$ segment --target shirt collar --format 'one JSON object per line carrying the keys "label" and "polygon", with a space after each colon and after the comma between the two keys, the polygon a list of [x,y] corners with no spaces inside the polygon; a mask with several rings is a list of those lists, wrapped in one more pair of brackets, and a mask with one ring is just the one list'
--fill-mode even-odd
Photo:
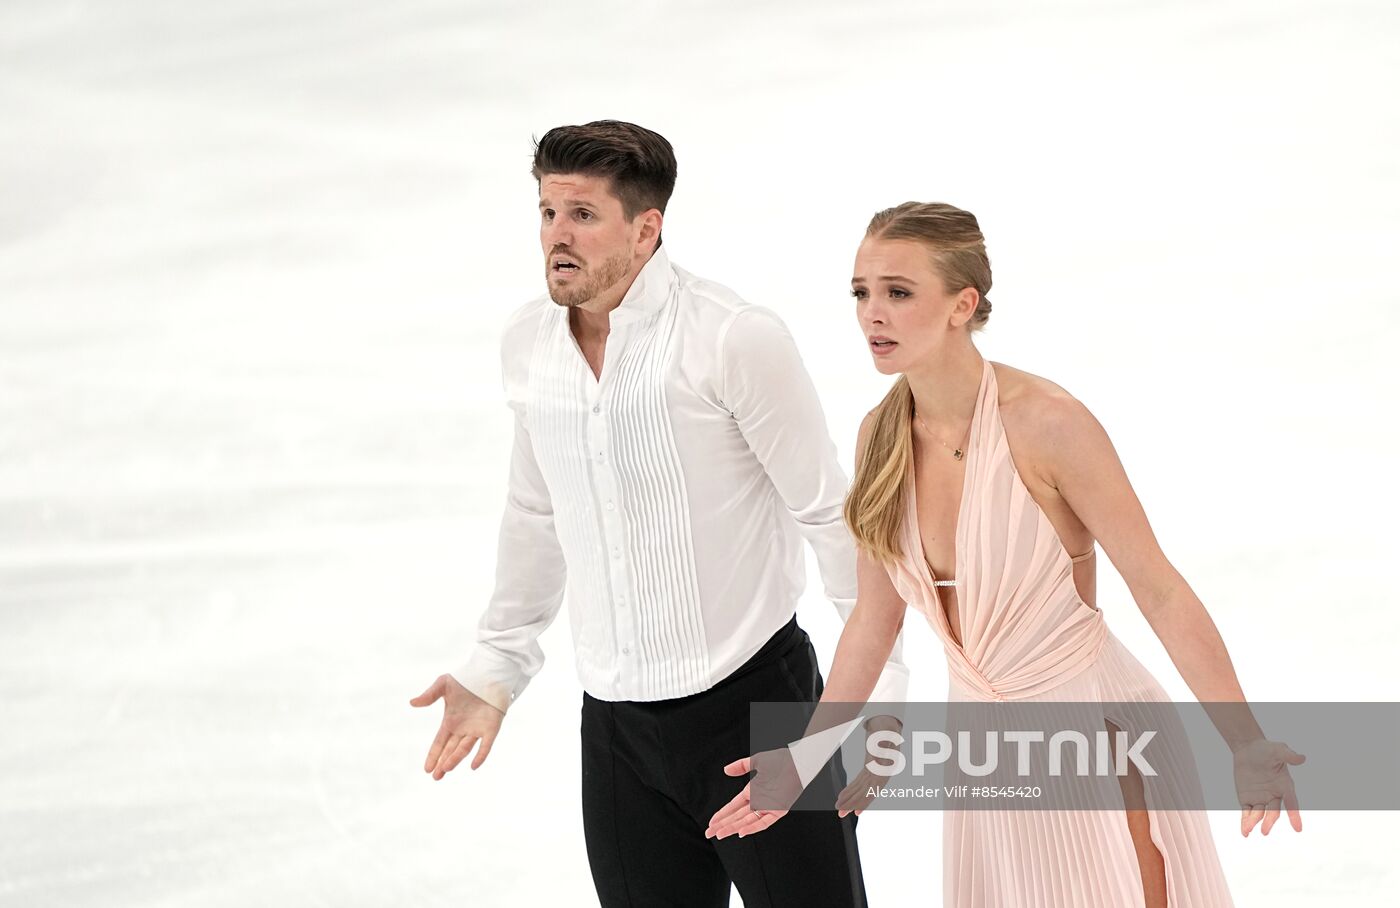
{"label": "shirt collar", "polygon": [[659,246],[634,280],[621,302],[609,315],[609,326],[623,325],[642,320],[660,310],[670,296],[677,279],[664,248]]}

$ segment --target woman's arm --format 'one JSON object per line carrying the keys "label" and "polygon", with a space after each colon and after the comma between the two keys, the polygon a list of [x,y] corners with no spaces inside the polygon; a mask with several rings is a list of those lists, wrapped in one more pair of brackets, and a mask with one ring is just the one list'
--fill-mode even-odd
{"label": "woman's arm", "polygon": [[[1194,695],[1204,704],[1245,702],[1245,697],[1224,642],[1204,605],[1163,553],[1107,433],[1088,409],[1073,397],[1056,395],[1038,401],[1031,419],[1039,470],[1086,526],[1122,576],[1141,611]],[[1210,716],[1232,751],[1264,736],[1248,708],[1208,709]]]}
{"label": "woman's arm", "polygon": [[892,650],[896,638],[902,628],[906,604],[895,589],[885,569],[862,551],[857,557],[858,596],[856,605],[840,636],[821,702],[845,702],[863,704],[870,696]]}
{"label": "woman's arm", "polygon": [[[864,552],[857,549],[857,601],[840,637],[820,702],[822,706],[813,716],[806,734],[826,729],[855,717],[857,708],[864,705],[874,689],[903,625],[906,604],[894,587],[884,567]],[[873,420],[868,414],[860,426],[857,441],[856,463],[860,462]],[[850,704],[846,709],[834,708],[829,704]]]}

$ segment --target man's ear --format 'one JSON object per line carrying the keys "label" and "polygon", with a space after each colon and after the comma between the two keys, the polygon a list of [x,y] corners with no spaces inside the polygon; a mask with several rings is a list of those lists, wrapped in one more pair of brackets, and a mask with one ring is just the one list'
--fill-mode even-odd
{"label": "man's ear", "polygon": [[657,209],[653,208],[641,213],[638,217],[641,223],[639,233],[634,252],[640,254],[649,256],[659,244],[663,219],[663,214]]}

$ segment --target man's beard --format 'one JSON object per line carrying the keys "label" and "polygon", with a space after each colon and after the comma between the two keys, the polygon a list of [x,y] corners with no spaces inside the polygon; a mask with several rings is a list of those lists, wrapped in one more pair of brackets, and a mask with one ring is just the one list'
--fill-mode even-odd
{"label": "man's beard", "polygon": [[621,280],[627,273],[630,258],[625,252],[614,257],[605,259],[594,272],[582,281],[571,282],[557,285],[550,279],[554,273],[552,268],[547,267],[547,286],[551,298],[557,305],[571,308],[580,306],[590,301]]}

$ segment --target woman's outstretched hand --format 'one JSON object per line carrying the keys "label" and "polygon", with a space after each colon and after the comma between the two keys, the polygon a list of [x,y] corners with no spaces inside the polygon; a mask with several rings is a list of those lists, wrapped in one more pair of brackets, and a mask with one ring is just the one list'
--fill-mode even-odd
{"label": "woman's outstretched hand", "polygon": [[844,817],[850,812],[858,816],[876,799],[878,791],[888,782],[889,775],[878,775],[863,767],[855,778],[845,787],[837,798],[836,805],[839,817]]}
{"label": "woman's outstretched hand", "polygon": [[1287,811],[1291,825],[1297,831],[1302,831],[1302,822],[1293,781],[1287,766],[1301,764],[1307,759],[1284,744],[1259,738],[1234,751],[1234,772],[1237,791],[1242,809],[1241,832],[1246,837],[1262,819],[1262,835],[1268,835],[1279,816],[1281,807]]}
{"label": "woman's outstretched hand", "polygon": [[[894,760],[884,754],[876,755],[876,750],[867,744],[867,753],[872,755],[872,759],[867,761],[856,776],[839,794],[835,804],[839,817],[845,817],[849,812],[859,816],[874,800],[893,774]],[[868,733],[883,731],[898,733],[902,730],[902,722],[891,716],[881,715],[866,721],[865,728]],[[884,768],[883,772],[871,771],[872,763]]]}
{"label": "woman's outstretched hand", "polygon": [[[754,771],[754,776],[736,796],[714,813],[705,832],[707,838],[723,839],[736,833],[740,838],[765,830],[787,814],[789,808],[801,794],[803,787],[789,749],[784,748],[763,752],[734,761],[724,767],[725,774],[736,778]],[[754,809],[755,800],[763,809]]]}

